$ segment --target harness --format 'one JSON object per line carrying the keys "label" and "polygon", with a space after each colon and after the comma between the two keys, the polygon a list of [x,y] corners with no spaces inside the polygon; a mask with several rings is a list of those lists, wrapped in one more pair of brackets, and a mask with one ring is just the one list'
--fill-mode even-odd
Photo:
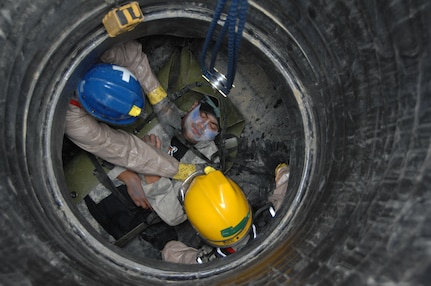
{"label": "harness", "polygon": [[[104,161],[101,163],[92,153],[86,153],[95,168],[93,172],[101,184],[111,192],[112,195],[104,199],[97,205],[89,195],[85,196],[84,200],[89,210],[92,215],[108,233],[110,233],[116,240],[113,244],[120,247],[124,246],[137,235],[156,223],[161,222],[160,220],[155,220],[149,219],[151,211],[136,207],[128,195],[124,185],[118,188],[114,184],[105,171],[102,165],[110,164]],[[115,219],[120,214],[122,218]]]}
{"label": "harness", "polygon": [[218,155],[220,162],[219,168],[226,173],[232,166],[238,150],[239,138],[245,126],[244,118],[232,102],[217,91],[202,77],[202,72],[201,67],[198,61],[192,54],[188,47],[184,47],[180,51],[173,54],[157,75],[160,83],[167,91],[170,99],[182,110],[188,110],[193,103],[207,97],[212,97],[219,103],[220,115],[220,123],[221,131],[215,140],[219,153],[210,158],[204,156],[182,137],[180,130],[177,130],[176,137],[185,145],[197,156],[204,160],[208,164],[214,166],[214,160]]}

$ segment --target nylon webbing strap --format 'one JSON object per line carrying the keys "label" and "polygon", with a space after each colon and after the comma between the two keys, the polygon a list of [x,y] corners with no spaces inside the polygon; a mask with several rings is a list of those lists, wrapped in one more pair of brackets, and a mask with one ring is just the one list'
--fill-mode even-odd
{"label": "nylon webbing strap", "polygon": [[94,175],[98,178],[98,179],[107,189],[111,191],[114,196],[126,207],[128,208],[131,206],[120,192],[115,186],[111,179],[108,176],[98,160],[93,154],[87,152],[87,154],[89,158],[95,167]]}
{"label": "nylon webbing strap", "polygon": [[211,165],[216,164],[212,160],[208,158],[194,146],[185,140],[182,134],[182,133],[179,132],[175,135],[177,139],[191,151],[197,156],[203,160],[207,163]]}
{"label": "nylon webbing strap", "polygon": [[121,247],[125,246],[126,244],[140,233],[149,227],[150,225],[146,223],[143,222],[130,231],[114,242],[114,245]]}
{"label": "nylon webbing strap", "polygon": [[[91,161],[95,167],[95,175],[98,179],[106,188],[110,190],[115,197],[120,200],[120,201],[126,208],[131,209],[132,208],[125,198],[121,193],[115,186],[111,179],[108,176],[98,160],[93,154],[87,153]],[[150,226],[149,224],[142,222],[137,226],[114,242],[114,245],[121,247],[125,246],[128,242],[138,235],[141,232]]]}
{"label": "nylon webbing strap", "polygon": [[[204,84],[199,82],[195,82],[185,86],[181,89],[173,93],[169,93],[168,95],[169,99],[173,102],[182,96],[193,88],[202,86]],[[156,114],[153,112],[147,116],[144,120],[144,122],[139,125],[133,130],[133,134],[138,134],[145,126],[147,124],[155,118],[156,118]]]}
{"label": "nylon webbing strap", "polygon": [[[221,140],[220,139],[219,143],[223,142],[223,141],[225,135],[226,125],[225,102],[225,98],[221,97],[219,101],[220,115],[221,116],[220,121],[222,125],[221,128],[220,136]],[[223,146],[218,145],[218,150],[219,148],[221,170],[224,172],[226,171],[225,166],[226,168],[226,157]]]}

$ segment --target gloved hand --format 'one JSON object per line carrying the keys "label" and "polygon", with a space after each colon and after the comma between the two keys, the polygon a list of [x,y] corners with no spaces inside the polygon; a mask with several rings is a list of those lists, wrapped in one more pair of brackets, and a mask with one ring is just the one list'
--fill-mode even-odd
{"label": "gloved hand", "polygon": [[274,142],[266,140],[259,144],[258,148],[258,152],[260,159],[263,163],[269,174],[274,175],[276,170],[279,165],[283,163],[287,165],[289,164],[289,150],[287,146],[282,143],[278,142]]}
{"label": "gloved hand", "polygon": [[179,163],[178,170],[177,174],[172,178],[179,181],[183,181],[192,174],[197,171],[203,171],[206,166],[209,166],[205,164],[193,164]]}

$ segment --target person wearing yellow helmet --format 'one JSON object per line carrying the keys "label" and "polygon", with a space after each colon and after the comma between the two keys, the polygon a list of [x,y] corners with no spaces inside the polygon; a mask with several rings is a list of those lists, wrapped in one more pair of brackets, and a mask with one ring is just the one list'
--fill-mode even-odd
{"label": "person wearing yellow helmet", "polygon": [[[245,195],[236,183],[222,174],[222,172],[210,167],[206,167],[203,175],[198,173],[193,177],[191,183],[184,192],[184,185],[181,189],[180,199],[183,203],[185,212],[191,225],[195,228],[201,237],[208,243],[217,247],[231,247],[241,242],[246,236],[251,227],[252,217],[252,211]],[[187,179],[183,184],[187,184]]]}
{"label": "person wearing yellow helmet", "polygon": [[[202,248],[198,249],[186,245],[182,242],[174,240],[167,242],[162,251],[162,259],[169,262],[187,264],[198,264],[234,253],[246,245],[249,240],[256,237],[256,227],[253,223],[253,217],[251,208],[244,194],[237,184],[223,175],[220,171],[207,167],[204,172],[197,172],[184,181],[179,196],[184,206],[185,211],[191,224],[206,243]],[[272,204],[269,211],[273,217],[280,207],[287,188],[291,168],[285,163],[279,163],[275,169],[275,189],[273,193],[268,199]]]}

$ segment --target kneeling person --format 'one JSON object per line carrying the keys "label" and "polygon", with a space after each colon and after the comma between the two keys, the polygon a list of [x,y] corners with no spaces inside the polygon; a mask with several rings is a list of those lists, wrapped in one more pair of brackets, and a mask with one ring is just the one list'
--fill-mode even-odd
{"label": "kneeling person", "polygon": [[[186,264],[200,264],[221,257],[227,256],[236,252],[257,236],[256,227],[253,223],[251,208],[244,194],[237,184],[219,172],[207,166],[204,173],[193,174],[184,181],[180,190],[180,197],[189,220],[192,225],[207,245],[199,249],[187,246],[183,242],[174,240],[167,243],[162,251],[162,259],[170,262]],[[289,166],[284,163],[279,163],[275,170],[275,177],[276,187],[272,195],[268,198],[272,205],[269,207],[270,217],[274,217],[282,202],[288,185],[290,170]]]}

